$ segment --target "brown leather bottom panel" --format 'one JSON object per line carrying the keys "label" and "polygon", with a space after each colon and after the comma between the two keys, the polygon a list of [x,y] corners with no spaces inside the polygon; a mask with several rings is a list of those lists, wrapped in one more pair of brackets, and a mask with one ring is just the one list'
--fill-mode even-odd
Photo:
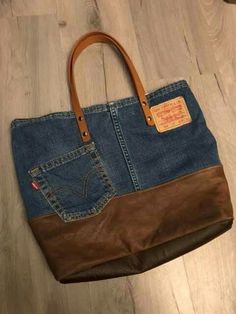
{"label": "brown leather bottom panel", "polygon": [[91,269],[83,271],[78,273],[74,273],[61,281],[61,283],[69,283],[101,280],[129,275],[138,274],[151,269],[182,255],[195,249],[227,231],[232,227],[233,219],[229,219],[224,222],[220,222],[203,229],[196,231],[182,237],[166,242],[154,247],[132,255],[108,262],[102,264],[91,268]]}
{"label": "brown leather bottom panel", "polygon": [[209,241],[230,228],[233,220],[233,212],[227,182],[225,178],[222,166],[215,166],[191,174],[153,188],[113,198],[106,206],[100,214],[86,219],[65,223],[55,214],[40,217],[33,219],[29,222],[36,238],[46,257],[49,265],[56,279],[62,282],[75,282],[102,279],[139,273],[161,264],[193,249]]}

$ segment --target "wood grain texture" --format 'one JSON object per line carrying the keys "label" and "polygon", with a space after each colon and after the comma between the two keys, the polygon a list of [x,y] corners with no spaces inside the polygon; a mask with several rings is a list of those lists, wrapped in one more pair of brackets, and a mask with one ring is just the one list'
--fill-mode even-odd
{"label": "wood grain texture", "polygon": [[[8,1],[0,1],[0,71],[2,80],[0,86],[0,139],[1,143],[0,170],[0,313],[7,314],[35,313],[40,314],[78,314],[114,314],[118,313],[157,314],[173,314],[177,313],[192,314],[236,314],[236,227],[220,237],[196,250],[157,268],[140,275],[97,282],[74,284],[63,286],[54,280],[26,222],[24,210],[16,179],[11,153],[9,124],[13,118],[34,117],[51,112],[70,110],[70,104],[66,76],[66,65],[68,54],[75,40],[87,31],[100,30],[108,32],[117,38],[124,46],[134,62],[147,91],[177,80],[183,78],[188,81],[202,108],[208,125],[217,139],[219,151],[229,183],[233,204],[236,209],[236,115],[235,111],[236,93],[236,44],[234,39],[236,24],[236,6],[217,0],[168,0],[164,1],[120,0],[115,1],[97,0],[56,0],[18,0]],[[124,64],[113,49],[103,44],[95,44],[81,54],[76,65],[76,76],[78,93],[83,106],[110,101],[133,94],[134,92]]]}
{"label": "wood grain texture", "polygon": [[56,12],[56,1],[54,0],[31,0],[33,1],[25,0],[7,0],[10,2],[12,10],[13,16],[21,16],[36,15],[51,14],[55,14]]}
{"label": "wood grain texture", "polygon": [[0,2],[0,18],[7,17],[11,17],[12,15],[12,11],[11,4],[9,0],[3,0],[1,1]]}

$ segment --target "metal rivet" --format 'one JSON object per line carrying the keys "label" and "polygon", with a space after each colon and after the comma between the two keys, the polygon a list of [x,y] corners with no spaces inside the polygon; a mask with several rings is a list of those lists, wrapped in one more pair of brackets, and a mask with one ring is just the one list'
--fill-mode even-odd
{"label": "metal rivet", "polygon": [[149,115],[147,118],[148,121],[151,121],[152,119]]}
{"label": "metal rivet", "polygon": [[78,118],[80,122],[81,121],[84,119],[83,116],[79,116]]}
{"label": "metal rivet", "polygon": [[83,131],[83,135],[85,138],[88,134],[89,133],[85,131],[84,133]]}
{"label": "metal rivet", "polygon": [[142,103],[143,106],[146,106],[146,102],[144,100]]}

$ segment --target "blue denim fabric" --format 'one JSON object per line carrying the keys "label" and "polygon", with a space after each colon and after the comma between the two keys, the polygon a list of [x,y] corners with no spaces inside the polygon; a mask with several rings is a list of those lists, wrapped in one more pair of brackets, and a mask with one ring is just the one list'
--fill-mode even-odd
{"label": "blue denim fabric", "polygon": [[[138,99],[134,96],[111,102],[84,108],[84,112],[92,140],[90,144],[83,144],[73,111],[54,113],[39,117],[13,120],[11,124],[12,146],[17,176],[21,192],[29,219],[56,212],[65,222],[89,217],[98,214],[112,197],[146,189],[194,172],[220,163],[215,139],[208,128],[199,105],[185,79],[146,94],[150,107],[176,97],[183,95],[192,119],[191,123],[162,133],[158,132],[155,126],[151,127],[146,124]],[[39,192],[33,189],[31,185],[32,180],[40,186]]]}

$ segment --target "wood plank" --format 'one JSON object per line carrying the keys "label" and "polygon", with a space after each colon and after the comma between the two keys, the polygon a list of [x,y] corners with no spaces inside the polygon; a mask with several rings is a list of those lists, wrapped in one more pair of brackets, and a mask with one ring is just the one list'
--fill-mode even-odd
{"label": "wood plank", "polygon": [[[133,62],[136,69],[145,87],[146,80],[144,74],[143,67],[136,38],[132,17],[130,11],[128,2],[125,0],[114,2],[108,2],[104,0],[98,2],[98,7],[100,14],[104,31],[115,37],[125,49]],[[104,45],[104,68],[106,79],[106,91],[109,102],[110,101],[121,98],[134,95],[135,91],[126,67],[120,54],[108,45]],[[118,23],[113,23],[114,19],[120,22]]]}
{"label": "wood plank", "polygon": [[[101,27],[101,22],[96,2],[90,1],[87,3],[80,1],[72,0],[66,3],[61,0],[57,0],[57,10],[58,22],[60,30],[62,49],[63,52],[61,61],[61,65],[64,70],[64,73],[66,74],[66,70],[69,53],[76,40],[85,33]],[[74,70],[77,88],[77,93],[83,107],[87,107],[95,103],[100,103],[106,100],[105,80],[103,66],[103,48],[100,43],[87,48],[79,57],[75,65],[75,69]],[[68,107],[70,107],[70,103],[66,75],[64,75],[63,78],[63,84],[67,98]]]}
{"label": "wood plank", "polygon": [[[1,141],[2,153],[0,158],[1,170],[0,183],[1,189],[0,220],[1,240],[0,261],[1,282],[0,287],[1,313],[68,313],[73,306],[73,300],[69,301],[71,293],[77,294],[75,301],[79,302],[81,310],[89,309],[89,297],[84,298],[84,294],[89,295],[88,284],[75,286],[72,293],[72,287],[67,289],[56,282],[52,275],[27,223],[21,197],[19,192],[12,160],[9,127],[11,120],[15,118],[32,117],[60,110],[61,96],[60,49],[60,39],[56,19],[51,16],[40,17],[4,19],[0,21],[0,32],[1,36],[0,49],[3,53],[1,55],[1,73],[6,78],[1,85],[0,92],[1,104],[5,105],[0,107],[1,125]],[[84,310],[83,314],[91,312]]]}
{"label": "wood plank", "polygon": [[50,0],[35,0],[31,1],[27,0],[11,0],[11,4],[13,16],[23,16],[36,15],[51,14],[55,14],[56,12],[56,1]]}
{"label": "wood plank", "polygon": [[185,27],[182,15],[183,7],[179,8],[180,6],[175,0],[161,1],[140,1],[130,0],[131,12],[137,38],[139,48],[147,81],[147,88],[152,89],[156,88],[160,79],[175,78],[187,76],[199,73],[199,71],[193,43],[189,34],[188,29]]}
{"label": "wood plank", "polygon": [[[232,229],[220,237],[215,239],[202,247],[184,256],[185,265],[194,306],[196,313],[235,313],[235,294],[236,284],[235,286],[236,271],[235,267],[236,261],[236,250],[235,241],[236,227],[234,224]],[[236,148],[235,144],[236,132],[235,128],[236,120],[235,116],[231,107],[226,104],[216,78],[213,74],[191,77],[191,85],[198,99],[206,120],[208,126],[214,135],[217,141],[220,157],[223,164],[231,192],[231,196],[234,209],[236,206],[236,171],[235,167],[236,161]]]}
{"label": "wood plank", "polygon": [[207,22],[208,26],[207,32],[213,47],[214,54],[217,61],[217,66],[219,74],[218,77],[222,90],[224,90],[225,94],[225,99],[226,97],[230,106],[235,107],[236,97],[236,91],[235,87],[236,77],[236,61],[235,63],[236,55],[235,40],[236,18],[236,7],[234,4],[226,3],[220,0],[214,0],[210,2],[205,0],[201,0],[198,4],[200,7],[204,17]]}
{"label": "wood plank", "polygon": [[10,0],[2,0],[4,1],[0,1],[0,18],[2,18],[11,17],[12,15],[11,3]]}
{"label": "wood plank", "polygon": [[[144,1],[124,0],[114,1],[98,0],[40,1],[12,0],[13,14],[22,17],[6,18],[12,16],[10,2],[2,1],[0,5],[0,36],[0,67],[1,75],[4,79],[0,85],[0,138],[2,150],[0,157],[1,174],[0,181],[0,312],[4,314],[13,313],[54,313],[113,314],[120,313],[155,314],[194,313],[235,314],[236,280],[236,227],[213,241],[192,252],[141,275],[119,278],[105,281],[66,285],[58,284],[53,277],[25,219],[24,208],[18,188],[11,154],[9,125],[11,120],[16,117],[33,117],[56,111],[71,110],[67,84],[66,65],[69,52],[75,40],[88,31],[101,30],[108,32],[119,40],[132,58],[147,91],[157,88],[182,78],[187,79],[200,104],[210,129],[216,137],[220,154],[229,184],[233,203],[236,208],[236,165],[235,127],[236,123],[235,108],[235,42],[234,37],[236,6],[227,4],[220,0],[188,0]],[[124,64],[116,52],[107,45],[97,44],[84,51],[78,59],[75,70],[78,94],[84,107],[135,94]],[[43,15],[38,17],[30,17],[26,15]]]}

